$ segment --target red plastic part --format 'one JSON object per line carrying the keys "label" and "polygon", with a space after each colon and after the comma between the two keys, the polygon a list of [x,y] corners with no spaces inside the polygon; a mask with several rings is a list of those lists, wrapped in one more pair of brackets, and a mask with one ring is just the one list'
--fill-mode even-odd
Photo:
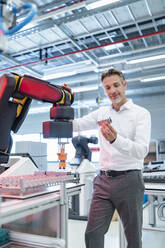
{"label": "red plastic part", "polygon": [[60,93],[60,90],[54,86],[53,86],[48,83],[41,80],[41,81],[31,79],[27,78],[23,78],[23,79],[20,86],[19,91],[23,94],[36,99],[53,103],[60,101],[62,97],[62,90]]}
{"label": "red plastic part", "polygon": [[43,122],[43,137],[50,137],[50,121],[46,121],[48,122]]}
{"label": "red plastic part", "polygon": [[53,106],[50,110],[50,119],[53,119],[57,117],[57,108]]}
{"label": "red plastic part", "polygon": [[7,86],[8,80],[6,76],[2,76],[1,78],[0,76],[0,99],[1,99],[4,93]]}

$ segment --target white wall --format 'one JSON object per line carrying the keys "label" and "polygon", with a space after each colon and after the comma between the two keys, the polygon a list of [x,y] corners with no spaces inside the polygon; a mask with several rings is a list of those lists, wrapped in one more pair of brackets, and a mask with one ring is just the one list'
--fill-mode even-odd
{"label": "white wall", "polygon": [[152,125],[152,131],[151,135],[152,139],[157,140],[165,140],[165,95],[164,94],[160,95],[152,96],[153,95],[143,97],[141,98],[136,98],[135,97],[134,102],[146,108],[150,111],[151,115]]}

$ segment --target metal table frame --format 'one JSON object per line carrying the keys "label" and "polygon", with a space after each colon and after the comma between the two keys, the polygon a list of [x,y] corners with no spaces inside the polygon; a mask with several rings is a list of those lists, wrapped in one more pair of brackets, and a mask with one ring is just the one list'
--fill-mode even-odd
{"label": "metal table frame", "polygon": [[28,199],[22,200],[13,200],[6,202],[2,202],[2,198],[1,197],[0,208],[0,225],[14,221],[32,214],[38,213],[39,212],[53,207],[59,205],[60,207],[60,238],[65,240],[65,247],[67,248],[68,242],[68,197],[74,195],[79,194],[81,190],[82,184],[77,184],[73,185],[73,184],[69,187],[67,186],[66,188],[66,184],[67,183],[63,182],[60,184],[60,188],[58,192],[51,193],[43,195],[33,197]]}

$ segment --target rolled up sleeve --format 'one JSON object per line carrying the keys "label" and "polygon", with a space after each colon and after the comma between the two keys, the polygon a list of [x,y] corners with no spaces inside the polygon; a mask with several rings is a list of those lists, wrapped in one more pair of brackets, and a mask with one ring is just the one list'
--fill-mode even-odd
{"label": "rolled up sleeve", "polygon": [[77,132],[81,131],[93,129],[97,128],[98,111],[99,110],[97,110],[93,112],[81,118],[80,118],[73,120],[73,131],[79,131]]}

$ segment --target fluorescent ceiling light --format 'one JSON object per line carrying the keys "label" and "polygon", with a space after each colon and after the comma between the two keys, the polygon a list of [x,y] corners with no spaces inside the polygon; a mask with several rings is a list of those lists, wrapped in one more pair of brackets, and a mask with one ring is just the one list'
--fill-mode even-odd
{"label": "fluorescent ceiling light", "polygon": [[56,11],[49,12],[43,15],[35,17],[32,21],[34,23],[45,20],[45,19],[52,18],[56,16],[70,12],[74,10],[82,8],[86,6],[86,5],[85,1],[75,4],[73,4],[70,6],[60,9],[54,10]]}
{"label": "fluorescent ceiling light", "polygon": [[158,55],[150,57],[146,57],[144,58],[138,59],[127,61],[125,62],[128,64],[134,64],[144,62],[155,60],[161,59],[165,58],[165,56],[163,53],[162,55]]}
{"label": "fluorescent ceiling light", "polygon": [[104,49],[108,51],[109,50],[111,50],[123,47],[123,44],[121,43],[117,44],[114,44],[105,46]]}
{"label": "fluorescent ceiling light", "polygon": [[79,88],[80,87],[72,88],[72,91],[76,93],[88,91],[97,90],[98,88],[98,86],[86,87],[82,87],[82,86]]}
{"label": "fluorescent ceiling light", "polygon": [[[78,62],[76,62],[72,64],[67,64],[66,66],[66,64],[58,66],[58,73],[60,72],[71,71],[72,68],[73,70],[73,65],[75,69],[76,67],[76,69],[82,67],[82,64],[84,67],[84,64],[89,64],[93,63],[89,60],[88,59]],[[53,72],[57,71],[57,66],[54,66],[50,68],[43,69],[43,72],[46,74],[44,75],[56,74]]]}
{"label": "fluorescent ceiling light", "polygon": [[36,114],[45,113],[50,111],[50,106],[46,106],[44,107],[38,107],[30,108],[29,113],[30,114]]}
{"label": "fluorescent ceiling light", "polygon": [[86,7],[88,10],[98,8],[103,6],[106,5],[119,1],[120,0],[100,0],[98,1],[87,5]]}
{"label": "fluorescent ceiling light", "polygon": [[83,56],[83,54],[81,53],[76,53],[75,56],[79,58]]}
{"label": "fluorescent ceiling light", "polygon": [[148,82],[160,80],[164,80],[165,78],[165,76],[161,76],[157,77],[149,78],[141,79],[142,82]]}
{"label": "fluorescent ceiling light", "polygon": [[60,78],[69,76],[76,75],[76,71],[71,71],[69,72],[63,72],[57,73],[46,75],[41,78],[44,80],[48,80]]}

